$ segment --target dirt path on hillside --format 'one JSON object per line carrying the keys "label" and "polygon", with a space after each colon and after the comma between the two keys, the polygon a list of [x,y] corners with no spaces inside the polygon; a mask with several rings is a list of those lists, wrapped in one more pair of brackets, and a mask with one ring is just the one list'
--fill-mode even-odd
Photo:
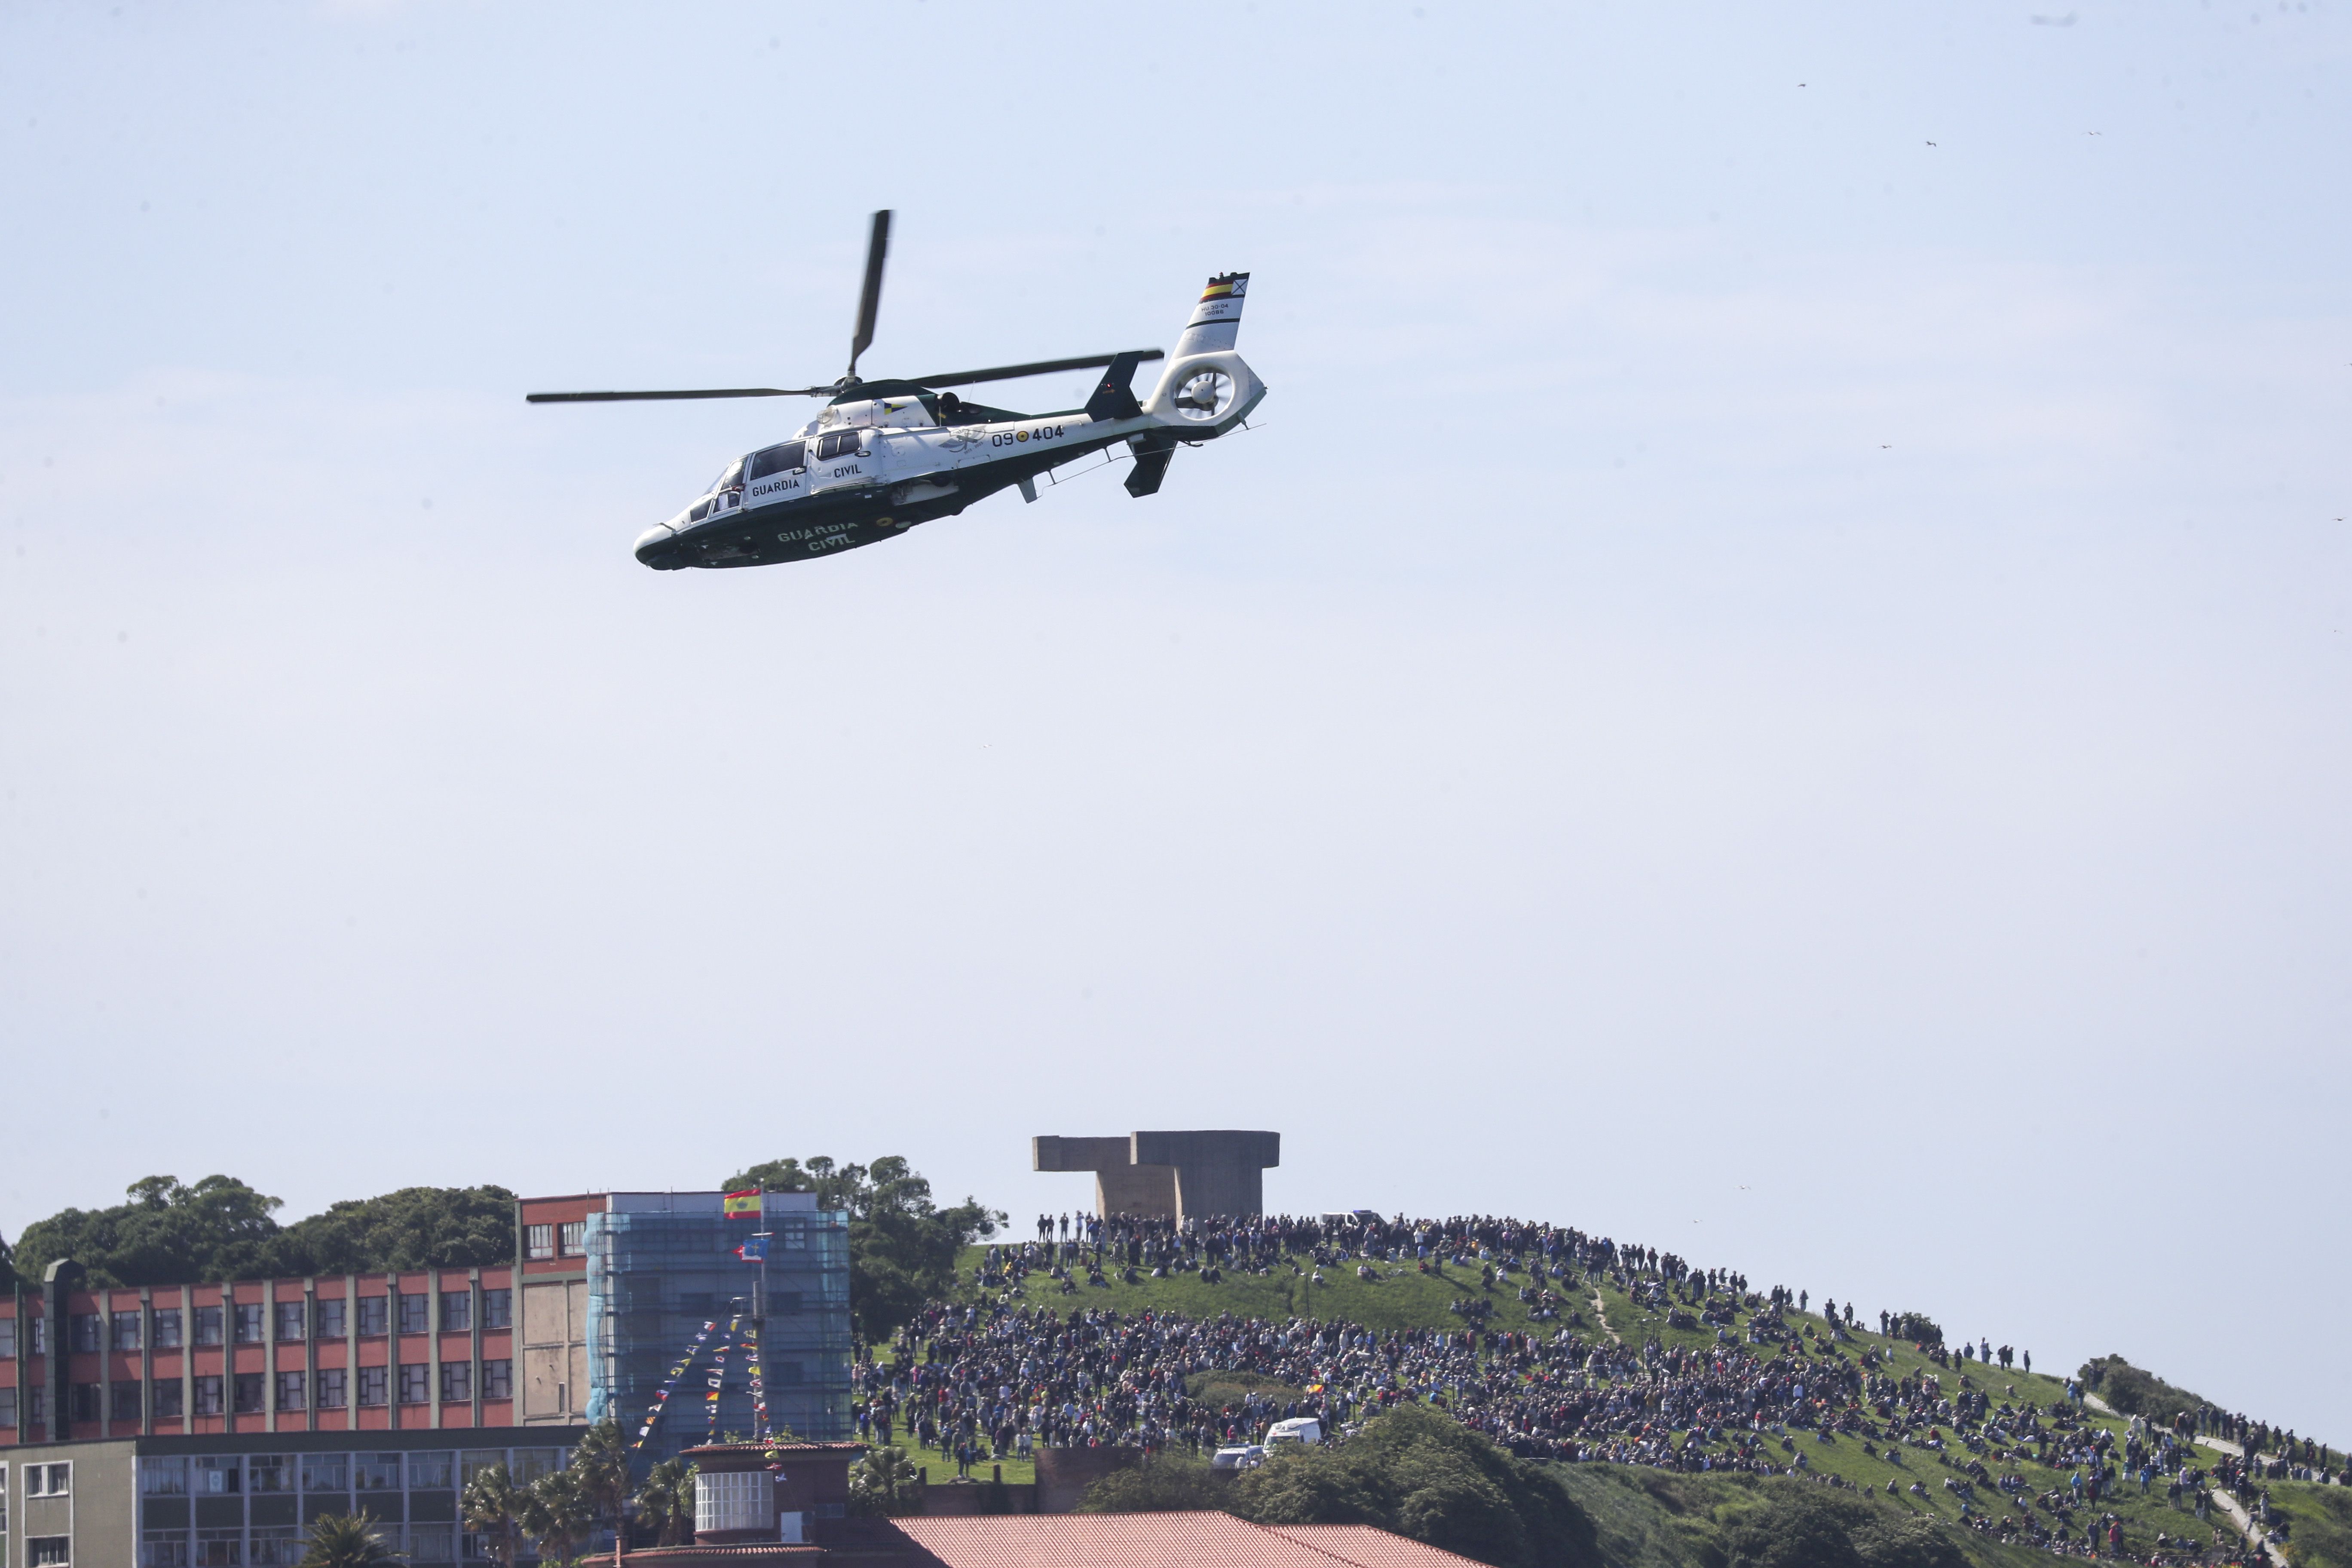
{"label": "dirt path on hillside", "polygon": [[[2210,1491],[2211,1497],[2236,1526],[2242,1535],[2260,1538],[2248,1511],[2231,1493],[2215,1485]],[[2197,1444],[2232,1457],[2243,1457],[2242,1446],[2231,1441],[2200,1435],[2193,1440]],[[2096,1412],[2119,1418],[2121,1414],[2098,1396],[2084,1391],[2084,1402]],[[2264,1539],[2262,1542],[2263,1551],[2276,1568],[2287,1568],[2287,1560],[2282,1549]]]}
{"label": "dirt path on hillside", "polygon": [[1612,1342],[1622,1345],[1624,1342],[1608,1321],[1603,1300],[1597,1288],[1590,1300],[1595,1310],[1596,1318],[1602,1331],[1608,1334]]}

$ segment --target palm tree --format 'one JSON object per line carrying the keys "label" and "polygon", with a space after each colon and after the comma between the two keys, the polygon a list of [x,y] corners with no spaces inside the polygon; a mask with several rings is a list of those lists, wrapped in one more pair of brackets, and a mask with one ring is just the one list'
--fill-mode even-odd
{"label": "palm tree", "polygon": [[640,1517],[658,1526],[660,1545],[689,1544],[693,1526],[696,1467],[681,1459],[672,1458],[654,1465],[636,1496]]}
{"label": "palm tree", "polygon": [[520,1523],[526,1532],[539,1541],[542,1559],[566,1563],[589,1536],[593,1525],[594,1504],[577,1472],[567,1468],[541,1477],[524,1492]]}
{"label": "palm tree", "polygon": [[621,1568],[627,1532],[625,1510],[632,1490],[628,1451],[616,1423],[609,1419],[589,1429],[574,1450],[571,1465],[579,1477],[583,1489],[598,1510],[610,1516],[614,1529],[614,1568]]}
{"label": "palm tree", "polygon": [[326,1514],[313,1521],[305,1553],[298,1568],[361,1568],[394,1562],[397,1556],[374,1531],[373,1521],[348,1514]]}
{"label": "palm tree", "polygon": [[850,1473],[850,1509],[859,1514],[886,1516],[918,1511],[915,1467],[905,1450],[890,1444],[875,1447]]}
{"label": "palm tree", "polygon": [[468,1531],[484,1536],[492,1557],[503,1568],[513,1568],[520,1542],[520,1521],[527,1504],[527,1494],[516,1487],[505,1465],[494,1465],[479,1472],[465,1488],[460,1500],[461,1521]]}

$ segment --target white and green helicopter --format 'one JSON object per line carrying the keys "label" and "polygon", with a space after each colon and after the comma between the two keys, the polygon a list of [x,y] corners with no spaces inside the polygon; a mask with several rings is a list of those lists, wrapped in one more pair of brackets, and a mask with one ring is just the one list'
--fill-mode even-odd
{"label": "white and green helicopter", "polygon": [[[1211,440],[1239,426],[1267,390],[1234,351],[1249,274],[1226,274],[1212,279],[1152,393],[1139,403],[1130,387],[1138,365],[1168,356],[1147,349],[896,380],[860,380],[856,364],[873,339],[891,214],[875,213],[848,373],[831,386],[530,394],[531,404],[785,396],[829,397],[821,413],[789,439],[736,458],[699,499],[636,541],[636,559],[654,569],[739,567],[807,560],[896,537],[917,524],[955,514],[992,493],[1014,486],[1033,502],[1038,476],[1124,443],[1134,458],[1125,488],[1138,499],[1158,491],[1176,447]],[[1107,372],[1083,408],[1031,416],[976,404],[946,388],[1101,366]]]}

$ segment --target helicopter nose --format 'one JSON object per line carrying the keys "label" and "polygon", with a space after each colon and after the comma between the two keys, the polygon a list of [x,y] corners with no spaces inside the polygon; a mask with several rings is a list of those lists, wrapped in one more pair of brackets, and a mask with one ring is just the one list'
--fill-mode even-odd
{"label": "helicopter nose", "polygon": [[639,537],[635,545],[635,557],[645,565],[658,570],[678,569],[686,564],[679,549],[676,531],[666,525],[656,525]]}

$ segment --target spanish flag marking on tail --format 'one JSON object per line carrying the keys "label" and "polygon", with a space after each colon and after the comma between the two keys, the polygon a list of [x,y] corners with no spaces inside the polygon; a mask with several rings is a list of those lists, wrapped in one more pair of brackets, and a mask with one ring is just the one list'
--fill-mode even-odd
{"label": "spanish flag marking on tail", "polygon": [[761,1217],[761,1192],[758,1188],[725,1194],[723,1200],[723,1214],[727,1219],[748,1219],[756,1221]]}

